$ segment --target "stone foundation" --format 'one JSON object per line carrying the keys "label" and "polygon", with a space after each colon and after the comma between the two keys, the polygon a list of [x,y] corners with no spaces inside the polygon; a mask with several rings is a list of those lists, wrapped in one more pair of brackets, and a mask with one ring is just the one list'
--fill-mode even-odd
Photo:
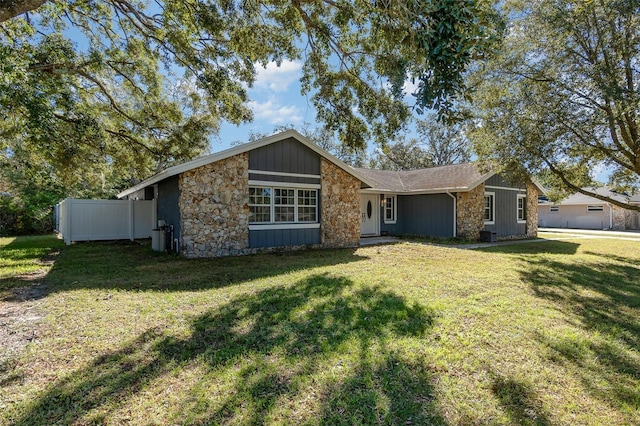
{"label": "stone foundation", "polygon": [[181,253],[186,257],[213,257],[246,254],[250,253],[249,241],[248,172],[248,154],[244,153],[182,173],[179,179],[180,194],[179,199],[179,206],[181,214],[181,238],[182,244]]}
{"label": "stone foundation", "polygon": [[480,239],[480,231],[484,229],[484,220],[483,216],[484,210],[484,201],[485,185],[483,182],[471,191],[467,192],[460,192],[456,194],[456,215],[457,237],[475,240]]}
{"label": "stone foundation", "polygon": [[332,163],[322,158],[321,163],[321,186],[321,243],[323,247],[355,247],[359,245],[360,235],[360,192],[361,182],[357,179]]}

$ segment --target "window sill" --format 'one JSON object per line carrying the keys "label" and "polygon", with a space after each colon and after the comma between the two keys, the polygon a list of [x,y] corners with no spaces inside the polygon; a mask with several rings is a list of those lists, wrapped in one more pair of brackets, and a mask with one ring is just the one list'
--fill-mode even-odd
{"label": "window sill", "polygon": [[495,225],[495,221],[486,221],[485,220],[484,225]]}
{"label": "window sill", "polygon": [[249,230],[267,230],[290,229],[316,229],[320,228],[320,223],[267,223],[263,224],[249,224]]}
{"label": "window sill", "polygon": [[392,221],[388,221],[386,220],[385,219],[384,224],[396,224],[397,222],[396,220]]}

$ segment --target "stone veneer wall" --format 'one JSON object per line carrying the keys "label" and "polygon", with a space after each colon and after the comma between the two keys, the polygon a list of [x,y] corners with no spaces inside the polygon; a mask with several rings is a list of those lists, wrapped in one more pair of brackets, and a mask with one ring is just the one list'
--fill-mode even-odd
{"label": "stone veneer wall", "polygon": [[536,238],[538,231],[538,189],[533,182],[529,181],[526,187],[526,233],[527,237],[532,238]]}
{"label": "stone veneer wall", "polygon": [[249,247],[248,167],[248,154],[244,153],[185,172],[180,175],[179,182],[180,193],[179,204],[181,215],[181,253],[186,257],[211,257],[246,254],[250,252]]}
{"label": "stone veneer wall", "polygon": [[472,190],[468,192],[458,192],[456,195],[456,216],[457,236],[462,238],[473,239],[471,240],[479,239],[480,235],[480,231],[484,229],[484,221],[483,217],[484,209],[484,200],[485,184],[483,183]]}
{"label": "stone veneer wall", "polygon": [[609,207],[613,209],[612,216],[613,214],[613,225],[612,230],[623,230],[627,229],[626,225],[627,219],[627,214],[630,213],[628,210],[611,204]]}
{"label": "stone veneer wall", "polygon": [[360,192],[361,182],[357,179],[332,163],[322,158],[321,163],[321,186],[321,243],[323,247],[354,247],[359,245],[360,233]]}

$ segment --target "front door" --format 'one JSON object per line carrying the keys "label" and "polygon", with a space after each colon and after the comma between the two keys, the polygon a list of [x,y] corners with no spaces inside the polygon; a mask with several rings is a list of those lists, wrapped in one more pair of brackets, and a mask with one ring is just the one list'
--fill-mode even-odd
{"label": "front door", "polygon": [[361,235],[366,236],[371,236],[378,235],[379,207],[379,201],[378,203],[379,196],[376,194],[361,194]]}

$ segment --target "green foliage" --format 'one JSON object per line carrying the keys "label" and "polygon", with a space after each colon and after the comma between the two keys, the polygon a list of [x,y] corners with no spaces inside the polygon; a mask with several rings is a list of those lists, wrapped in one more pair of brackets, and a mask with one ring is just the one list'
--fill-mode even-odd
{"label": "green foliage", "polygon": [[470,152],[469,143],[464,134],[462,123],[448,123],[437,119],[436,114],[429,114],[425,119],[417,120],[417,129],[420,139],[411,138],[407,141],[401,140],[397,142],[383,145],[370,162],[370,167],[391,170],[413,170],[423,168],[467,162],[470,160]]}
{"label": "green foliage", "polygon": [[[130,185],[171,164],[193,158],[204,151],[223,121],[238,124],[252,120],[246,89],[254,83],[255,67],[285,60],[303,60],[302,92],[309,93],[328,137],[336,137],[351,157],[364,150],[368,140],[391,141],[411,114],[404,100],[403,86],[408,77],[419,84],[416,96],[418,108],[438,108],[444,118],[454,114],[454,102],[465,89],[462,75],[475,58],[491,48],[495,38],[496,15],[488,1],[430,0],[372,2],[368,0],[284,2],[280,0],[221,1],[213,0],[164,1],[160,2],[115,0],[54,2],[22,0],[0,4],[0,146],[4,164],[24,165],[26,175],[41,166],[54,186],[49,198],[85,193],[91,195],[109,194]],[[21,181],[11,181],[17,191],[24,186]],[[7,180],[17,176],[2,169]],[[22,195],[22,203],[32,202]]]}
{"label": "green foliage", "polygon": [[611,0],[575,2],[542,0],[535,2],[513,1],[505,3],[506,13],[512,18],[500,54],[494,55],[484,69],[477,72],[471,84],[477,87],[475,129],[472,133],[476,149],[482,158],[512,169],[526,168],[535,174],[548,169],[555,175],[559,189],[574,192],[584,185],[587,176],[604,166],[613,170],[613,184],[623,183],[626,188],[640,187],[640,124],[639,116],[640,94],[638,90],[640,75],[637,65],[640,58],[640,5],[634,0]]}

